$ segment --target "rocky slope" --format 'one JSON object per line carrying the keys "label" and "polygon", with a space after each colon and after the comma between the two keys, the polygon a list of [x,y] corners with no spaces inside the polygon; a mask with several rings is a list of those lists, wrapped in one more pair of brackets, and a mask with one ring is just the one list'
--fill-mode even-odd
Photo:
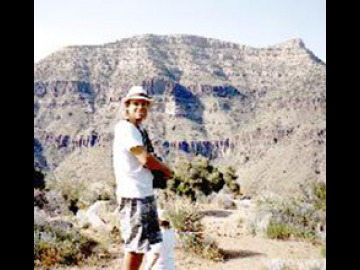
{"label": "rocky slope", "polygon": [[[98,182],[102,178],[113,179],[111,164],[111,149],[114,124],[120,119],[119,111],[121,99],[132,84],[142,84],[155,99],[147,124],[148,129],[158,152],[164,155],[171,164],[178,156],[199,154],[208,157],[221,166],[234,166],[239,174],[239,181],[248,191],[255,192],[266,189],[282,193],[289,193],[308,181],[317,180],[326,181],[326,65],[309,51],[300,39],[293,39],[280,44],[262,48],[254,48],[224,41],[194,36],[182,35],[166,36],[144,35],[121,40],[101,46],[72,46],[54,53],[34,65],[34,165],[52,170],[62,177],[78,177]],[[82,168],[80,176],[77,168]]]}

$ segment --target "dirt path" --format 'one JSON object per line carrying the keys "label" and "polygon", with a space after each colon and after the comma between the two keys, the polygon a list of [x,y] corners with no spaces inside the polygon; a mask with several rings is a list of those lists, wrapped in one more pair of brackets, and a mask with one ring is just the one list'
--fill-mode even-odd
{"label": "dirt path", "polygon": [[[176,266],[177,270],[234,270],[260,270],[262,266],[267,265],[275,260],[288,261],[296,261],[303,262],[313,260],[322,260],[319,248],[307,243],[290,241],[281,241],[265,239],[254,237],[244,236],[240,238],[220,237],[217,239],[219,246],[226,251],[227,257],[226,262],[216,263],[202,259],[197,256],[179,249],[175,250]],[[122,249],[119,245],[113,252],[119,252],[119,256],[105,265],[93,267],[87,266],[81,268],[77,267],[72,267],[68,268],[62,267],[55,269],[62,270],[96,270],[100,269],[107,270],[120,270],[122,258]]]}
{"label": "dirt path", "polygon": [[[208,212],[203,221],[205,225],[210,231],[210,236],[216,240],[218,244],[226,253],[227,257],[224,262],[218,263],[202,259],[195,255],[178,248],[175,250],[176,270],[218,270],[222,269],[227,270],[259,270],[264,266],[278,260],[283,261],[290,261],[304,263],[314,261],[323,261],[320,252],[320,247],[308,243],[296,241],[281,241],[243,235],[236,224],[237,220],[236,211],[213,210]],[[107,270],[119,270],[121,265],[122,257],[122,247],[118,245],[113,247],[111,251],[115,258],[104,265],[94,267],[86,266],[81,268],[77,267],[72,267],[68,268],[62,267],[53,269],[62,270],[96,270],[100,269]]]}
{"label": "dirt path", "polygon": [[260,270],[262,266],[266,265],[275,260],[287,261],[288,260],[300,261],[313,260],[321,260],[321,257],[319,248],[307,243],[300,242],[272,240],[246,236],[242,236],[241,238],[223,237],[219,237],[217,240],[220,248],[224,249],[226,251],[227,257],[226,261],[222,263],[214,263],[196,258],[193,255],[192,258],[186,259],[187,254],[180,252],[177,253],[177,270],[183,270],[194,269],[198,270],[213,269],[239,270],[243,269],[248,270]]}

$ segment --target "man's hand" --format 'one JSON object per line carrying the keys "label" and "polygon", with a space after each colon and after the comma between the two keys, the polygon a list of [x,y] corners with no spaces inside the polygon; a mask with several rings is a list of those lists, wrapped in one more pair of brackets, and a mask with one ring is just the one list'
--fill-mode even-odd
{"label": "man's hand", "polygon": [[167,166],[164,172],[163,170],[164,176],[164,178],[167,180],[171,178],[171,172],[169,168]]}

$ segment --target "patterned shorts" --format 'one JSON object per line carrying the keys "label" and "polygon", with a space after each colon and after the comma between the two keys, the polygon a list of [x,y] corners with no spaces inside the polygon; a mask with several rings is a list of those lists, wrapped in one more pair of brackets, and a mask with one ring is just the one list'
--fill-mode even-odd
{"label": "patterned shorts", "polygon": [[150,250],[150,245],[162,242],[162,236],[158,222],[158,216],[155,197],[153,196],[142,198],[121,198],[119,208],[121,231],[121,235],[124,241],[125,247],[125,251],[128,252],[144,253]]}

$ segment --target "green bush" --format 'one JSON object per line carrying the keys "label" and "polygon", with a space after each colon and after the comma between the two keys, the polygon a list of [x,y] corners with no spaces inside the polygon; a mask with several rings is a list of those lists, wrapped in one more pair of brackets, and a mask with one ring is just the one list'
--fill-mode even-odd
{"label": "green bush", "polygon": [[275,222],[270,222],[270,224],[268,225],[266,233],[267,233],[267,237],[271,238],[272,239],[280,239],[282,240],[289,239],[293,233],[293,227],[287,225],[281,224],[279,224]]}
{"label": "green bush", "polygon": [[226,184],[230,189],[233,194],[237,195],[241,195],[240,188],[240,187],[236,180],[237,180],[238,177],[236,176],[235,169],[231,166],[230,166],[226,168],[224,175],[224,179]]}
{"label": "green bush", "polygon": [[186,196],[193,201],[196,201],[198,195],[203,195],[207,196],[214,192],[218,192],[226,186],[228,186],[231,192],[235,195],[240,195],[240,187],[236,181],[235,169],[228,167],[224,175],[219,169],[211,165],[208,159],[200,157],[197,157],[190,161],[181,162],[175,165],[175,173],[174,178],[168,181],[168,189],[180,196]]}

